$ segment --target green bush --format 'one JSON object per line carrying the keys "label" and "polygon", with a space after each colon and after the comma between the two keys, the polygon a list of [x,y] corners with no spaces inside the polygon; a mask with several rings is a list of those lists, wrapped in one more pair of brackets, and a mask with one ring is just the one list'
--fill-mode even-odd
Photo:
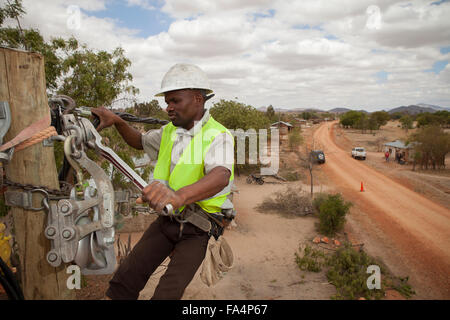
{"label": "green bush", "polygon": [[314,198],[312,203],[314,211],[314,212],[318,214],[320,211],[320,205],[325,202],[325,201],[328,197],[328,194],[326,193],[318,193],[314,195]]}
{"label": "green bush", "polygon": [[332,236],[343,228],[345,221],[345,216],[349,210],[352,204],[349,202],[344,201],[344,200],[340,194],[336,194],[332,195],[328,195],[326,199],[322,199],[319,197],[317,201],[320,203],[319,210],[319,232],[329,236]]}
{"label": "green bush", "polygon": [[304,140],[303,137],[300,132],[299,128],[294,128],[290,134],[289,133],[288,141],[290,149],[293,150],[297,149],[300,145],[302,145]]}
{"label": "green bush", "polygon": [[321,251],[317,249],[312,248],[308,245],[306,245],[302,253],[300,249],[300,255],[296,253],[295,254],[297,266],[303,271],[320,272],[322,268],[326,262],[326,258],[325,254]]}
{"label": "green bush", "polygon": [[[336,294],[330,298],[341,300],[351,300],[363,297],[366,299],[380,299],[384,298],[386,289],[392,289],[396,290],[406,298],[409,298],[416,293],[409,284],[408,277],[397,277],[391,274],[383,262],[370,256],[362,250],[355,250],[351,244],[347,242],[344,245],[332,253],[317,249],[307,245],[301,247],[299,253],[295,253],[295,261],[301,271],[320,272],[324,267],[326,270],[326,276],[329,283],[335,286],[336,290]],[[380,268],[381,278],[380,289],[369,289],[367,283],[368,278],[370,275],[367,271],[370,265],[375,265]]]}
{"label": "green bush", "polygon": [[376,265],[380,267],[381,275],[386,273],[384,266],[378,261],[368,255],[363,251],[357,251],[348,243],[335,252],[329,259],[327,264],[331,267],[330,268],[327,273],[327,280],[336,287],[337,293],[333,298],[336,299],[356,299],[360,297],[363,297],[367,299],[380,299],[384,297],[385,291],[385,283],[382,281],[380,289],[368,289],[367,282],[368,277],[367,268],[371,265]]}

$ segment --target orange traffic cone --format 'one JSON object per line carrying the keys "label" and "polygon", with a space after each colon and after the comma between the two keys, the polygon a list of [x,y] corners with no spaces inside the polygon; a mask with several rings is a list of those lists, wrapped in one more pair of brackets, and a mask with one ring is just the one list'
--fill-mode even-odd
{"label": "orange traffic cone", "polygon": [[360,192],[364,192],[363,182],[361,182],[361,187]]}

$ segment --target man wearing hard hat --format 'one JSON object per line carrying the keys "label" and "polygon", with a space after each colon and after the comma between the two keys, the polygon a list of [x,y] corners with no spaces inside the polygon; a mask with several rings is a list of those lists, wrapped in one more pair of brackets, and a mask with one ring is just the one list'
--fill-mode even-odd
{"label": "man wearing hard hat", "polygon": [[181,299],[185,289],[204,260],[210,238],[217,240],[221,235],[225,226],[234,216],[235,212],[229,197],[234,177],[233,171],[234,141],[232,136],[226,128],[211,117],[208,110],[204,108],[205,102],[213,96],[206,74],[198,66],[187,64],[176,64],[167,72],[162,81],[161,90],[156,96],[164,96],[169,117],[171,122],[159,129],[142,134],[112,112],[104,108],[91,109],[101,119],[97,130],[114,125],[126,142],[135,149],[143,149],[152,160],[157,160],[153,174],[153,180],[142,192],[141,200],[147,203],[159,213],[170,203],[177,212],[174,216],[161,215],[149,227],[128,256],[121,264],[110,282],[110,286],[105,295],[112,299],[137,299],[149,278],[169,255],[170,261],[154,292],[152,299]]}

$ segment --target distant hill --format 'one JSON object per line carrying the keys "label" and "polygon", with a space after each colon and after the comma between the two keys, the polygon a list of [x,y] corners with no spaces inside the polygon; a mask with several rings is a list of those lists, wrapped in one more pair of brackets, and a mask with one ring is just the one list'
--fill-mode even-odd
{"label": "distant hill", "polygon": [[368,111],[364,110],[356,110],[345,108],[335,108],[327,111],[326,112],[342,114],[343,113],[345,113],[349,111],[356,111],[365,113],[369,113]]}
{"label": "distant hill", "polygon": [[418,105],[417,103],[417,106],[431,108],[438,111],[444,110],[446,111],[450,111],[450,108],[441,107],[441,106],[427,104],[423,103],[419,103]]}
{"label": "distant hill", "polygon": [[[276,112],[293,113],[312,112],[326,112],[326,111],[318,109],[310,108],[305,108],[307,109],[301,108],[288,109],[278,108],[274,108],[275,113]],[[259,111],[264,112],[268,111],[267,110],[267,107],[261,107],[256,109]]]}
{"label": "distant hill", "polygon": [[[421,105],[417,105],[413,104],[408,106],[403,106],[389,110],[388,113],[392,114],[393,113],[398,112],[411,114],[415,114],[427,112],[433,113],[440,110],[449,110],[446,108],[438,107],[439,106],[434,106],[434,108],[431,108],[430,105],[426,105],[422,103]],[[437,107],[440,109],[435,108]]]}
{"label": "distant hill", "polygon": [[335,109],[328,110],[328,112],[333,113],[345,113],[349,111],[351,111],[351,109],[345,108],[333,108]]}
{"label": "distant hill", "polygon": [[[387,112],[391,114],[397,112],[412,114],[416,114],[420,113],[429,112],[431,113],[442,110],[450,111],[450,108],[441,107],[436,105],[432,105],[423,103],[413,105],[397,107],[387,111]],[[357,111],[366,113],[370,113],[365,110],[355,110],[347,108],[342,107],[339,107],[328,110],[324,110],[313,108],[298,108],[288,109],[278,108],[274,108],[275,112],[290,113],[314,112],[319,113],[325,113],[325,112],[341,114],[350,111]],[[266,112],[267,107],[261,107],[256,109],[259,111]]]}

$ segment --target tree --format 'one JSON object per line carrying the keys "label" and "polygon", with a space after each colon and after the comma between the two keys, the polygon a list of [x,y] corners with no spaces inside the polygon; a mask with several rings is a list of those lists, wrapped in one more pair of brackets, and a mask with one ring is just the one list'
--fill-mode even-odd
{"label": "tree", "polygon": [[[13,28],[9,27],[0,29],[0,44],[14,48],[23,48],[40,53],[44,56],[46,81],[47,90],[49,94],[55,93],[68,95],[74,99],[78,106],[96,107],[102,105],[110,105],[120,94],[129,94],[133,96],[138,93],[138,89],[131,85],[132,75],[127,71],[132,62],[125,57],[123,49],[119,47],[111,52],[90,50],[86,45],[80,45],[77,39],[73,37],[68,39],[58,38],[52,38],[49,42],[45,42],[39,31],[34,29],[22,30],[17,18],[26,12],[21,6],[21,2],[16,0],[14,6],[9,4],[0,10],[0,22],[3,22],[5,17],[17,19],[19,28]],[[106,130],[101,134],[108,138],[110,143],[115,146],[115,151],[121,154],[126,162],[133,167],[132,157],[139,156],[131,148],[124,144],[121,137]],[[58,169],[62,164],[62,147],[59,143],[55,145],[55,155]],[[155,99],[156,104],[150,101],[149,111],[162,111]],[[122,180],[118,178],[113,179],[115,187],[123,185]],[[90,153],[89,156],[98,160],[94,153]],[[105,169],[108,165],[103,162]]]}
{"label": "tree", "polygon": [[[356,122],[354,123],[353,128],[358,129],[360,129],[362,132],[363,133],[370,127],[369,118],[367,115],[367,114],[360,112],[360,115]],[[372,124],[373,126],[373,121]]]}
{"label": "tree", "polygon": [[437,124],[441,126],[442,127],[450,127],[450,112],[445,110],[441,110],[434,113],[428,113],[430,112],[423,113],[417,116],[416,121],[417,119],[417,126],[420,127],[428,125]]}
{"label": "tree", "polygon": [[18,18],[26,14],[20,0],[15,0],[11,4],[9,0],[4,7],[0,7],[0,26],[2,26],[6,18],[11,18],[17,21],[18,28],[6,27],[0,28],[0,45],[16,48],[21,48],[40,53],[44,56],[47,89],[49,93],[56,93],[69,95],[76,101],[78,105],[97,106],[104,104],[109,104],[122,93],[129,93],[133,95],[138,94],[138,89],[129,84],[132,80],[132,76],[127,70],[131,64],[130,60],[125,57],[123,49],[119,47],[111,52],[101,51],[96,52],[81,44],[73,37],[66,40],[62,38],[53,38],[47,43],[37,29],[22,29]]}
{"label": "tree", "polygon": [[407,130],[412,129],[413,121],[413,120],[409,115],[405,115],[401,117],[399,121],[400,121],[401,124],[403,129],[405,129],[405,131],[409,131]]}
{"label": "tree", "polygon": [[266,111],[266,115],[269,120],[273,121],[275,116],[275,112],[273,106],[271,105],[270,104]]}
{"label": "tree", "polygon": [[299,146],[303,143],[303,137],[300,132],[299,128],[294,128],[293,131],[292,129],[290,134],[289,132],[289,138],[288,136],[289,142],[289,146],[291,150],[292,151],[293,151]]}
{"label": "tree", "polygon": [[[39,52],[44,56],[45,64],[45,73],[47,89],[51,90],[57,88],[57,80],[62,71],[62,60],[57,56],[56,51],[63,48],[71,48],[75,45],[79,45],[72,40],[67,41],[67,42],[60,38],[54,38],[47,44],[38,30],[32,29],[27,29],[23,30],[20,26],[19,17],[22,17],[25,12],[20,1],[16,0],[12,4],[8,1],[5,7],[0,7],[0,45],[15,48],[22,48],[29,51]],[[7,17],[17,21],[18,28],[8,27],[1,27]]]}
{"label": "tree", "polygon": [[434,113],[437,119],[437,122],[442,126],[440,127],[449,128],[450,126],[450,112],[446,110],[442,110]]}
{"label": "tree", "polygon": [[356,124],[360,122],[362,117],[365,116],[363,112],[351,110],[341,115],[340,120],[340,124],[345,128],[352,127],[350,128],[355,128]]}
{"label": "tree", "polygon": [[10,18],[16,20],[18,25],[18,28],[21,29],[19,18],[25,14],[25,11],[22,5],[22,1],[18,0],[11,1],[7,0],[6,1],[6,5],[5,3],[4,7],[0,7],[0,26],[2,25],[5,19]]}
{"label": "tree", "polygon": [[367,129],[369,129],[372,134],[372,131],[377,130],[380,128],[380,125],[376,118],[376,117],[369,116],[367,120]]}
{"label": "tree", "polygon": [[303,112],[302,111],[301,116],[304,120],[308,120],[312,119],[313,115],[311,112]]}
{"label": "tree", "polygon": [[[140,117],[153,117],[153,118],[169,120],[167,112],[160,107],[158,100],[153,99],[149,102],[137,103],[134,104],[134,107],[126,108],[126,112],[136,115]],[[155,129],[160,127],[162,125],[156,124],[145,124],[143,127],[144,131],[147,131],[151,129]]]}
{"label": "tree", "polygon": [[134,78],[127,70],[132,62],[124,56],[124,51],[121,47],[117,48],[111,53],[104,51],[95,52],[84,45],[73,50],[67,51],[68,55],[64,60],[62,66],[63,78],[61,87],[58,89],[58,93],[70,96],[80,105],[93,106],[108,105],[112,103],[114,99],[122,93],[129,93],[133,95],[137,94],[139,90],[128,83]]}
{"label": "tree", "polygon": [[423,127],[429,125],[436,124],[438,123],[438,119],[434,114],[427,112],[421,114],[416,117],[418,127]]}
{"label": "tree", "polygon": [[[270,123],[270,119],[267,117],[265,112],[258,111],[254,107],[233,101],[229,100],[223,100],[223,99],[216,103],[210,108],[210,113],[212,117],[227,128],[232,130],[241,129],[245,131],[252,129],[258,132],[258,129],[265,129],[269,127]],[[256,165],[236,164],[235,168],[238,175],[240,175],[240,170],[254,170]],[[249,150],[249,139],[245,139],[245,150]],[[238,143],[235,143],[235,159],[237,159],[237,147]],[[271,135],[269,131],[267,135]]]}
{"label": "tree", "polygon": [[379,111],[371,113],[370,118],[374,120],[375,122],[378,130],[381,126],[388,124],[387,123],[390,119],[390,114],[385,111]]}
{"label": "tree", "polygon": [[264,112],[258,111],[254,107],[233,101],[229,100],[224,100],[222,99],[210,108],[210,113],[216,120],[229,129],[240,129],[247,130],[251,128],[256,130],[266,128],[270,125],[270,121]]}
{"label": "tree", "polygon": [[430,164],[434,169],[445,168],[445,157],[450,151],[450,133],[446,133],[439,125],[431,125],[429,126],[421,127],[419,131],[409,137],[408,141],[414,143],[414,156],[421,168],[427,169]]}
{"label": "tree", "polygon": [[396,112],[391,114],[390,115],[390,119],[393,120],[398,120],[407,113],[400,112]]}

